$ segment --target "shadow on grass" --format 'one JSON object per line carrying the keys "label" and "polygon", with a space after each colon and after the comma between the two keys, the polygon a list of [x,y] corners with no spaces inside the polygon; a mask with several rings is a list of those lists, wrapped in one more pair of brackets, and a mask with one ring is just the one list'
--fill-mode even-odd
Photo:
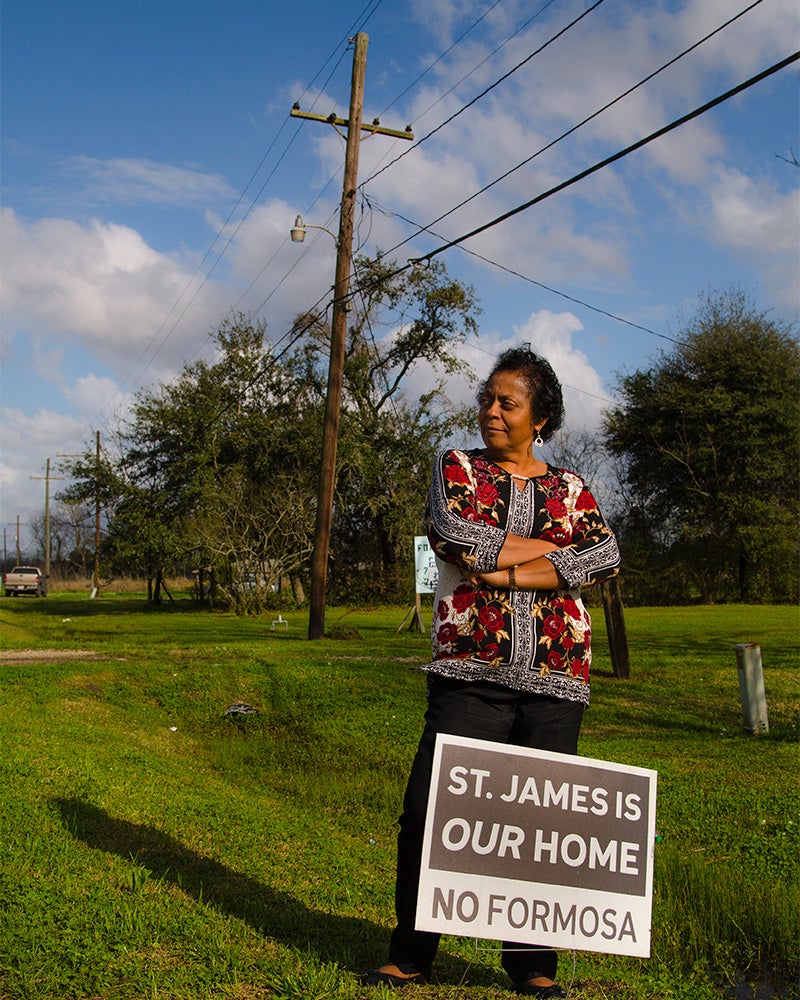
{"label": "shadow on grass", "polygon": [[148,869],[155,879],[175,886],[194,899],[241,920],[258,932],[289,946],[308,949],[325,961],[346,962],[372,959],[386,950],[386,931],[364,920],[327,914],[310,909],[296,899],[190,849],[171,836],[152,826],[114,817],[99,807],[78,798],[54,799],[65,826],[74,837],[92,848],[114,854]]}
{"label": "shadow on grass", "polygon": [[[152,826],[113,817],[101,808],[78,798],[53,799],[65,827],[75,838],[92,848],[120,856],[148,869],[155,879],[177,887],[196,900],[243,921],[257,932],[284,945],[309,952],[322,962],[332,962],[358,973],[382,963],[388,947],[388,934],[385,929],[363,919],[329,914],[311,909],[289,894],[274,889],[188,848],[174,838]],[[468,965],[449,955],[446,962],[446,977],[458,979]],[[473,978],[490,982],[494,979],[491,970],[473,967]]]}

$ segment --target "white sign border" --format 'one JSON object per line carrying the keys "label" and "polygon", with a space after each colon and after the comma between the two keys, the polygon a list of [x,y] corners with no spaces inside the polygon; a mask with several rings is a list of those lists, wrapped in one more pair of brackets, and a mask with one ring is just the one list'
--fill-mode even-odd
{"label": "white sign border", "polygon": [[[656,816],[657,771],[608,761],[438,733],[436,738],[425,828],[415,929],[480,939],[511,940],[543,946],[643,957],[650,957]],[[594,768],[640,776],[649,782],[646,856],[645,895],[640,896],[471,874],[439,871],[430,868],[430,856],[443,749],[446,745],[463,747]],[[447,893],[451,916],[433,918],[437,884],[446,881],[453,894]],[[501,896],[508,901],[515,900],[513,909],[507,909],[506,918],[511,915],[521,925],[512,930],[506,919],[499,928],[493,926]],[[621,910],[630,913],[637,935],[631,940],[627,933],[619,938],[609,932],[623,928],[616,923]],[[437,910],[444,910],[440,885]]]}

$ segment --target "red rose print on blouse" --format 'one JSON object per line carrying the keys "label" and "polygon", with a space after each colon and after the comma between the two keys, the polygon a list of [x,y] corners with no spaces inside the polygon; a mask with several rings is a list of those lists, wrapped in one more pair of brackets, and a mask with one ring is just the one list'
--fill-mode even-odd
{"label": "red rose print on blouse", "polygon": [[545,540],[550,541],[559,546],[571,540],[571,534],[563,525],[553,525],[552,527],[542,532],[541,537]]}
{"label": "red rose print on blouse", "polygon": [[490,632],[495,633],[503,629],[504,623],[504,618],[501,612],[495,607],[491,605],[486,605],[479,610],[478,617],[478,623],[485,629]]}
{"label": "red rose print on blouse", "polygon": [[454,610],[458,613],[462,614],[474,605],[476,597],[473,587],[465,584],[457,587],[453,594],[452,601]]}
{"label": "red rose print on blouse", "polygon": [[489,661],[497,658],[499,654],[499,647],[497,643],[492,642],[484,645],[478,652],[478,656],[481,660],[485,660]]}
{"label": "red rose print on blouse", "polygon": [[591,492],[587,489],[583,489],[579,495],[576,502],[576,509],[582,511],[597,509],[597,503]]}
{"label": "red rose print on blouse", "polygon": [[568,516],[568,512],[566,506],[561,498],[552,497],[545,501],[545,507],[548,512],[553,518],[562,519]]}
{"label": "red rose print on blouse", "polygon": [[554,615],[551,615],[544,620],[542,628],[544,635],[551,639],[557,639],[565,627],[563,621]]}
{"label": "red rose print on blouse", "polygon": [[456,627],[453,623],[446,623],[441,625],[437,632],[437,639],[441,644],[446,645],[454,643],[458,637],[458,631]]}
{"label": "red rose print on blouse", "polygon": [[449,483],[465,485],[469,483],[469,478],[465,470],[459,465],[449,465],[444,470],[444,477]]}
{"label": "red rose print on blouse", "polygon": [[561,654],[556,651],[549,651],[547,659],[547,669],[557,671],[563,669],[563,666]]}
{"label": "red rose print on blouse", "polygon": [[496,502],[499,496],[499,492],[493,484],[486,481],[480,481],[476,489],[476,498],[481,505],[490,506]]}

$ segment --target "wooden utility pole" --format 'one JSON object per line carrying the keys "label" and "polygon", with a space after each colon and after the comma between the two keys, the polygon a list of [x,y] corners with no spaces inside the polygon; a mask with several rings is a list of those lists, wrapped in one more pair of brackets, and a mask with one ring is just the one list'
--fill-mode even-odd
{"label": "wooden utility pole", "polygon": [[336,460],[347,328],[347,303],[352,255],[352,242],[357,185],[360,133],[363,128],[371,134],[380,133],[413,140],[410,129],[403,133],[382,129],[377,121],[370,126],[362,126],[363,102],[368,36],[360,32],[355,36],[349,117],[346,121],[332,115],[327,118],[300,111],[297,107],[292,109],[291,116],[305,118],[347,128],[347,136],[337,252],[332,318],[330,352],[322,451],[311,575],[309,639],[323,638],[329,549],[335,482]]}
{"label": "wooden utility pole", "polygon": [[92,597],[96,596],[99,589],[100,567],[101,512],[100,493],[101,495],[100,470],[101,451],[100,438],[100,431],[96,431],[96,493],[95,516],[95,548],[93,582],[93,590]]}
{"label": "wooden utility pole", "polygon": [[21,565],[21,555],[20,532],[20,515],[18,514],[16,518],[16,565]]}
{"label": "wooden utility pole", "polygon": [[[92,598],[96,597],[99,589],[100,563],[101,519],[101,454],[100,431],[96,431],[95,470],[96,483],[95,512],[95,545]],[[72,458],[82,458],[85,454],[74,454],[58,453],[57,457]]]}
{"label": "wooden utility pole", "polygon": [[45,540],[44,544],[45,552],[45,577],[49,578],[50,574],[51,552],[50,511],[50,482],[54,479],[62,479],[66,477],[57,477],[51,476],[50,471],[51,460],[47,457],[46,464],[46,473],[45,477],[30,476],[32,480],[45,480]]}

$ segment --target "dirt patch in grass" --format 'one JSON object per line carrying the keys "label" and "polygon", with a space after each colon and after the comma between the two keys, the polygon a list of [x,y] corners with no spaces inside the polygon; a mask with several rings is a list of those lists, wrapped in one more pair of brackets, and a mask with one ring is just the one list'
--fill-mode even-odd
{"label": "dirt patch in grass", "polygon": [[94,651],[82,650],[68,650],[48,649],[34,650],[28,649],[26,650],[0,650],[0,662],[43,661],[51,662],[77,660],[98,657],[98,653]]}

